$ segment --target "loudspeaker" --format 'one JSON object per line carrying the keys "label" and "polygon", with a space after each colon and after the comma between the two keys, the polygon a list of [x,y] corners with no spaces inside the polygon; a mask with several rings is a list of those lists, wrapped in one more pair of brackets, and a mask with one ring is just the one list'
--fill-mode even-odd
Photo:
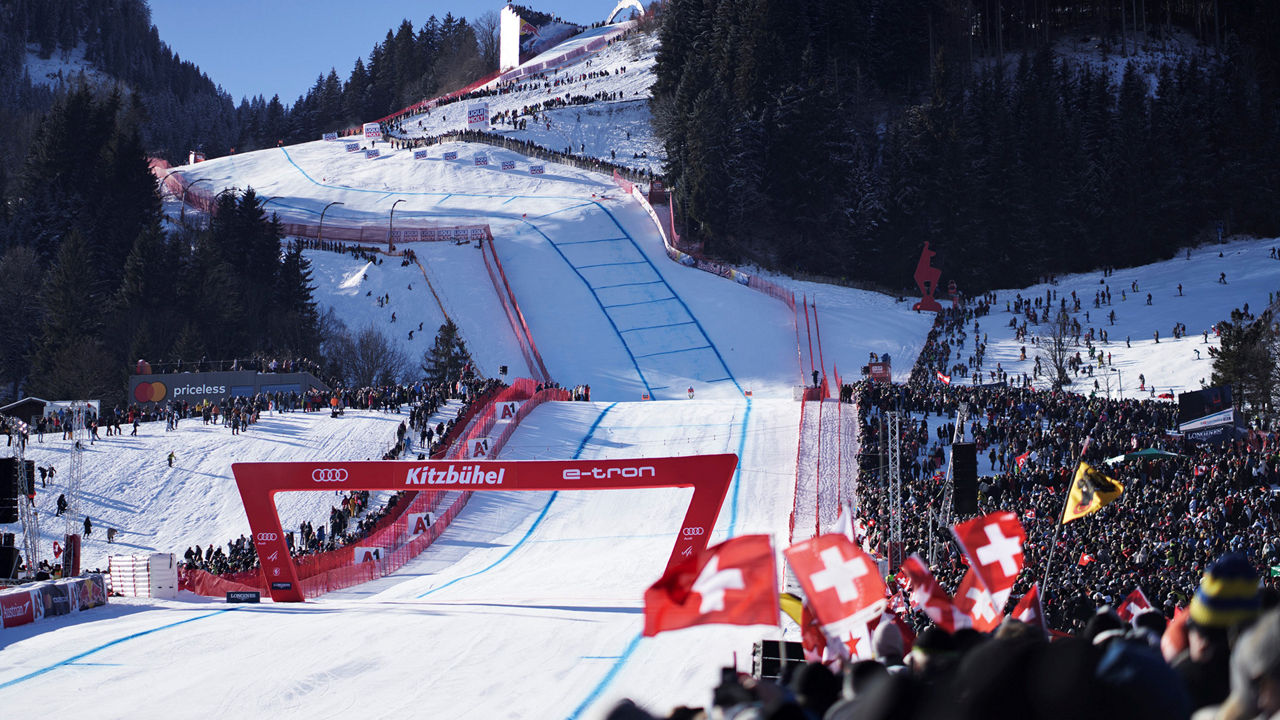
{"label": "loudspeaker", "polygon": [[18,467],[16,458],[0,458],[0,524],[17,522],[19,518],[17,500],[17,471]]}
{"label": "loudspeaker", "polygon": [[0,546],[0,579],[16,579],[20,565],[20,554],[18,548],[14,547],[6,547]]}
{"label": "loudspeaker", "polygon": [[35,463],[32,459],[24,461],[25,471],[25,487],[18,488],[18,494],[28,496],[35,496],[35,480],[36,472]]}
{"label": "loudspeaker", "polygon": [[[790,641],[782,642],[774,640],[762,640],[753,645],[753,675],[758,678],[775,680],[782,683],[790,672],[805,664],[802,643]],[[785,666],[783,662],[782,652],[784,645],[786,651]]]}
{"label": "loudspeaker", "polygon": [[970,515],[978,513],[977,494],[976,447],[973,443],[955,443],[952,447],[953,495],[953,511],[958,515]]}

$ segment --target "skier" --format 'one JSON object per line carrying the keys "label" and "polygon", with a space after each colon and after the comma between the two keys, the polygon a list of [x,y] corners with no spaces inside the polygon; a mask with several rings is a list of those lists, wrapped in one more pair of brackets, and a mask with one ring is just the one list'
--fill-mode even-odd
{"label": "skier", "polygon": [[64,494],[60,494],[57,499],[56,503],[57,509],[55,516],[60,516],[68,509],[68,503]]}
{"label": "skier", "polygon": [[168,466],[172,468],[174,465],[176,458],[175,452],[171,451],[168,456],[167,460],[168,462]]}
{"label": "skier", "polygon": [[83,525],[84,531],[84,537],[87,539],[91,535],[92,529],[92,525],[90,517],[86,515],[84,521]]}
{"label": "skier", "polygon": [[691,385],[688,389],[688,398],[693,400],[695,392],[693,386]]}

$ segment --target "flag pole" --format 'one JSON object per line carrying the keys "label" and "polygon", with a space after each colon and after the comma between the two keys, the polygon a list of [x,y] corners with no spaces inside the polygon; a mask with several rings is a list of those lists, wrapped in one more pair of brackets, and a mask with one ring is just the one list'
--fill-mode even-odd
{"label": "flag pole", "polygon": [[[1071,491],[1075,481],[1075,476],[1091,443],[1092,439],[1091,434],[1085,441],[1081,449],[1076,470],[1072,474],[1065,491],[1062,506],[1057,516],[1058,520],[1053,537],[1043,577],[1041,583],[1041,587],[1047,587],[1052,562],[1056,549],[1067,505],[1071,495]],[[1044,605],[1044,597],[1042,593],[1040,602]]]}

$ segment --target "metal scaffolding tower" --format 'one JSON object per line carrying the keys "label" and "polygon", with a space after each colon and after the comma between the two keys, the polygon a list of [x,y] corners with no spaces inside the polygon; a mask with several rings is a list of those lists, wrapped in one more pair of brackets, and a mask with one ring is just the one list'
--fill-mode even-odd
{"label": "metal scaffolding tower", "polygon": [[18,502],[19,516],[23,529],[23,542],[22,549],[25,562],[29,573],[35,572],[39,562],[39,541],[40,535],[38,513],[36,508],[22,496],[26,495],[28,483],[34,483],[34,478],[29,477],[25,460],[25,452],[26,440],[24,439],[15,445],[15,456],[17,460],[19,497]]}
{"label": "metal scaffolding tower", "polygon": [[887,441],[888,457],[888,472],[890,519],[890,531],[888,559],[890,572],[897,569],[903,561],[902,520],[901,474],[900,467],[901,423],[900,414],[896,411],[892,411],[888,414],[888,437]]}
{"label": "metal scaffolding tower", "polygon": [[78,401],[72,404],[71,415],[73,443],[69,455],[69,463],[66,492],[67,510],[64,514],[65,523],[64,536],[80,533],[82,529],[76,519],[83,521],[80,499],[83,470],[83,441],[87,439],[86,421],[87,402]]}
{"label": "metal scaffolding tower", "polygon": [[[953,492],[954,488],[953,477],[953,463],[954,453],[948,453],[948,459],[942,500],[938,515],[938,527],[931,529],[930,536],[929,562],[931,567],[936,563],[937,544],[935,540],[939,529],[943,532],[948,532],[952,526]],[[964,426],[966,422],[969,408],[968,403],[960,403],[957,414],[956,423],[951,442],[952,447],[964,438]]]}

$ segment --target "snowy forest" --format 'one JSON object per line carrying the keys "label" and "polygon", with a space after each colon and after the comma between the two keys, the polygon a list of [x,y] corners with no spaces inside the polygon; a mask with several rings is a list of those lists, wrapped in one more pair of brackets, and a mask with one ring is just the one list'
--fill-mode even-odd
{"label": "snowy forest", "polygon": [[[665,142],[682,221],[711,254],[770,267],[875,283],[892,291],[903,291],[925,240],[939,253],[933,263],[957,278],[966,292],[1029,283],[1046,274],[1153,261],[1218,232],[1280,234],[1280,42],[1280,4],[1238,1],[1065,1],[817,0],[670,0],[665,7],[653,105],[655,126]],[[1176,32],[1194,38],[1195,53],[1155,67],[1130,63],[1118,81],[1088,60],[1054,55],[1054,43],[1066,38],[1087,44],[1096,57],[1159,47]]]}
{"label": "snowy forest", "polygon": [[407,20],[372,48],[367,58],[358,58],[344,81],[333,68],[317,77],[316,84],[291,105],[277,96],[244,98],[237,103],[194,64],[179,57],[158,36],[145,0],[6,0],[0,4],[0,121],[10,130],[0,141],[0,187],[13,178],[3,169],[21,167],[25,147],[59,94],[71,91],[80,79],[69,76],[58,90],[34,81],[22,70],[26,51],[47,59],[79,48],[88,62],[137,96],[142,110],[138,127],[148,152],[172,161],[185,160],[188,149],[202,149],[209,157],[311,139],[326,131],[356,126],[363,121],[381,117],[421,99],[466,85],[497,65],[497,12],[482,15],[475,28],[464,18],[430,16],[417,31]]}

